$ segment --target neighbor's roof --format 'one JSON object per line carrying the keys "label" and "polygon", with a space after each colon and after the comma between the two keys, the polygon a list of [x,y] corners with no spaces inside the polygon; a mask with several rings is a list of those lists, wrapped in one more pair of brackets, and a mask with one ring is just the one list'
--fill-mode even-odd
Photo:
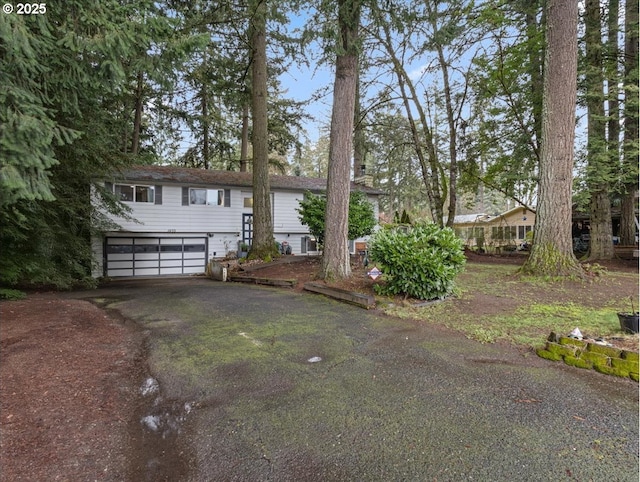
{"label": "neighbor's roof", "polygon": [[[252,188],[253,174],[249,172],[226,171],[151,165],[149,166],[134,166],[114,174],[114,179],[133,182],[172,183],[185,185],[202,186],[210,185],[218,187],[231,187]],[[272,190],[287,190],[320,192],[326,190],[327,180],[323,178],[312,178],[293,176],[270,175],[270,186]],[[356,184],[352,182],[350,187],[354,190],[359,190],[372,195],[381,195],[385,193],[378,189]]]}
{"label": "neighbor's roof", "polygon": [[[454,224],[460,224],[480,222],[485,222],[488,217],[484,212],[479,214],[474,214],[456,215],[454,218]],[[446,218],[445,221],[446,223]]]}

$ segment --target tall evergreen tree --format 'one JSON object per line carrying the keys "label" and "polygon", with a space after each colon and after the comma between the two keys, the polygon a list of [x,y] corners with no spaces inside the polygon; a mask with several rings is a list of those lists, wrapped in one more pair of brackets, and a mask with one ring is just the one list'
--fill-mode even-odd
{"label": "tall evergreen tree", "polygon": [[253,160],[253,205],[254,209],[253,224],[253,237],[250,257],[265,258],[276,254],[273,235],[273,224],[271,212],[271,199],[269,175],[269,151],[267,101],[267,87],[266,26],[267,0],[252,0],[251,5],[252,14],[250,27],[251,31],[252,71],[252,122]]}
{"label": "tall evergreen tree", "polygon": [[321,275],[323,279],[343,279],[351,274],[347,236],[348,228],[348,216],[350,185],[350,171],[353,142],[353,133],[358,61],[358,36],[360,17],[360,0],[337,0],[339,44],[337,48],[330,139],[328,175],[327,184],[327,198],[325,243],[322,261],[322,271]]}
{"label": "tall evergreen tree", "polygon": [[590,197],[590,224],[591,228],[589,256],[589,260],[609,259],[613,257],[610,187],[613,180],[614,168],[607,150],[606,123],[604,105],[604,75],[602,30],[600,4],[600,0],[587,0],[585,6],[585,79],[588,129],[587,134],[587,181]]}
{"label": "tall evergreen tree", "polygon": [[544,67],[544,78],[539,192],[533,243],[530,255],[522,268],[523,272],[539,275],[549,275],[556,276],[581,274],[582,270],[573,253],[571,230],[572,201],[571,196],[577,88],[577,37],[578,9],[577,2],[562,0],[547,0],[546,49]]}

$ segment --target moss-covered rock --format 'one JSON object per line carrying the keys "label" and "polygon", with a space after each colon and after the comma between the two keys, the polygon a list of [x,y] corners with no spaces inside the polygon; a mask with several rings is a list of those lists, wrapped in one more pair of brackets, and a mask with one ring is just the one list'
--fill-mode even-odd
{"label": "moss-covered rock", "polygon": [[640,361],[639,353],[626,350],[625,349],[622,353],[621,358],[627,360],[638,362]]}
{"label": "moss-covered rock", "polygon": [[561,356],[575,356],[579,350],[577,346],[571,345],[562,345],[550,342],[546,343],[546,350]]}
{"label": "moss-covered rock", "polygon": [[536,353],[539,357],[550,360],[555,361],[561,361],[564,357],[560,354],[554,353],[545,349],[546,348],[537,348]]}
{"label": "moss-covered rock", "polygon": [[585,348],[587,346],[587,342],[568,337],[560,337],[559,340],[559,344],[564,345],[573,345],[581,348]]}
{"label": "moss-covered rock", "polygon": [[616,376],[626,378],[630,376],[630,372],[621,368],[614,367],[610,366],[600,365],[594,365],[594,369],[599,372],[604,374]]}
{"label": "moss-covered rock", "polygon": [[639,362],[623,359],[615,358],[610,360],[613,367],[624,369],[630,372],[638,373],[639,371],[638,366],[639,368]]}
{"label": "moss-covered rock", "polygon": [[604,346],[592,343],[589,343],[587,349],[587,350],[591,352],[603,354],[609,357],[614,358],[619,358],[621,354],[622,350],[612,347]]}
{"label": "moss-covered rock", "polygon": [[593,364],[591,361],[587,360],[577,357],[569,356],[565,356],[564,359],[565,363],[572,366],[579,367],[577,368],[589,369],[593,368]]}
{"label": "moss-covered rock", "polygon": [[609,357],[601,353],[587,352],[589,351],[581,353],[581,358],[587,361],[589,361],[594,365],[602,365],[609,366]]}

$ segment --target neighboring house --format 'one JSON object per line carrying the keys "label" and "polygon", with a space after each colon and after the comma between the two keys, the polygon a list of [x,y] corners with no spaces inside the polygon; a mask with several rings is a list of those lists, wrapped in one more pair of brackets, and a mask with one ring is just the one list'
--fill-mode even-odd
{"label": "neighboring house", "polygon": [[454,229],[456,233],[464,242],[466,247],[493,251],[498,251],[504,249],[513,249],[525,241],[528,233],[533,230],[535,222],[535,212],[523,207],[516,207],[496,216],[484,214],[459,215],[454,218]]}
{"label": "neighboring house", "polygon": [[[252,174],[247,172],[218,171],[160,166],[139,166],[128,169],[104,184],[132,209],[132,220],[110,216],[120,229],[105,233],[102,238],[95,238],[92,243],[96,264],[94,276],[117,277],[192,274],[204,272],[208,261],[215,258],[224,258],[229,253],[238,251],[241,243],[250,244],[252,239],[253,211]],[[287,242],[295,255],[317,253],[314,240],[306,227],[300,223],[297,209],[306,192],[320,193],[326,190],[326,179],[270,175],[272,213],[275,241]],[[351,188],[365,191],[373,205],[376,218],[378,213],[378,197],[383,191],[353,183]],[[354,252],[354,245],[352,241],[349,248]]]}

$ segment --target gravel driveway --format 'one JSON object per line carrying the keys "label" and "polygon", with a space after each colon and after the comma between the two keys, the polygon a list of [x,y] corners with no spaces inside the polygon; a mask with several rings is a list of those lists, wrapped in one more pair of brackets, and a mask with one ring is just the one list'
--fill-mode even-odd
{"label": "gravel driveway", "polygon": [[109,287],[85,295],[135,321],[146,332],[149,376],[141,382],[146,402],[141,406],[138,445],[132,452],[131,478],[139,480],[337,481],[462,480],[501,481],[593,480],[638,481],[638,383],[539,359],[532,352],[498,344],[482,345],[447,330],[386,317],[313,295],[199,279],[114,281]]}

